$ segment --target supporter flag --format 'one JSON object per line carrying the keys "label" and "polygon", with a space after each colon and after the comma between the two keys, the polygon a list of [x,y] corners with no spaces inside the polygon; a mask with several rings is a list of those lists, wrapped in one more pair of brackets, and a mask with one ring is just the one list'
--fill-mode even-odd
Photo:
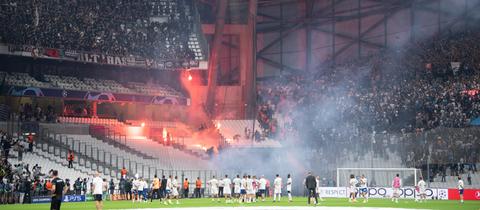
{"label": "supporter flag", "polygon": [[473,119],[470,123],[470,125],[475,126],[480,126],[480,117],[479,117],[475,119]]}
{"label": "supporter flag", "polygon": [[32,48],[31,51],[31,55],[34,59],[35,58],[37,57],[39,53],[39,49],[35,48]]}
{"label": "supporter flag", "polygon": [[79,53],[77,51],[73,50],[66,50],[65,49],[64,54],[65,57],[77,59],[79,57]]}
{"label": "supporter flag", "polygon": [[432,69],[432,63],[427,63],[425,64],[425,68],[427,71],[431,71]]}
{"label": "supporter flag", "polygon": [[136,66],[148,66],[146,60],[146,59],[138,57],[137,59],[136,57],[134,61]]}
{"label": "supporter flag", "polygon": [[461,62],[451,62],[451,66],[453,74],[456,75],[458,74],[458,72],[460,69]]}
{"label": "supporter flag", "polygon": [[45,49],[43,54],[46,56],[50,57],[59,58],[60,56],[60,54],[58,50],[56,49],[46,48],[48,49]]}

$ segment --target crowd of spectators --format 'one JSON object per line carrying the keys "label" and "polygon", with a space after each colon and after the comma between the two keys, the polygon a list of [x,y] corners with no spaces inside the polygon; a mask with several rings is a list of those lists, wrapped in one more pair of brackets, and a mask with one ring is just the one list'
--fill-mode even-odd
{"label": "crowd of spectators", "polygon": [[[409,142],[410,151],[414,151],[421,142],[406,138],[406,134],[417,133],[423,135],[427,131],[438,128],[457,128],[438,135],[445,140],[448,149],[442,151],[430,140],[426,145],[435,145],[431,155],[449,157],[441,165],[451,167],[454,174],[465,169],[464,162],[472,171],[477,170],[470,163],[479,163],[479,155],[474,152],[466,158],[464,151],[480,151],[479,142],[467,136],[458,138],[463,128],[468,127],[473,119],[480,117],[480,46],[478,42],[480,35],[478,29],[436,37],[428,41],[409,43],[400,49],[386,49],[381,52],[337,66],[320,69],[318,75],[290,75],[260,82],[258,86],[258,120],[270,138],[281,139],[300,139],[307,144],[312,144],[321,149],[324,154],[364,154],[374,146],[375,155],[389,159],[386,149],[403,141]],[[428,150],[417,151],[409,161],[418,162]],[[377,135],[389,135],[393,138],[373,141]],[[407,150],[402,150],[400,156],[407,156]]]}
{"label": "crowd of spectators", "polygon": [[29,121],[44,122],[48,122],[52,123],[57,121],[57,116],[53,107],[54,106],[48,105],[45,111],[42,107],[37,104],[33,105],[29,103],[24,103],[26,104],[22,104],[18,107],[18,111],[17,113],[20,121]]}
{"label": "crowd of spectators", "polygon": [[56,48],[68,50],[79,50],[104,54],[122,56],[139,56],[154,59],[194,59],[194,53],[188,46],[188,39],[193,29],[192,2],[188,0],[165,1],[161,0],[152,1],[148,0],[130,1],[126,0],[116,1],[109,0],[101,1],[90,0],[82,1],[62,1],[58,0],[50,1],[29,0],[25,1],[13,0],[0,0],[0,41],[9,44]]}

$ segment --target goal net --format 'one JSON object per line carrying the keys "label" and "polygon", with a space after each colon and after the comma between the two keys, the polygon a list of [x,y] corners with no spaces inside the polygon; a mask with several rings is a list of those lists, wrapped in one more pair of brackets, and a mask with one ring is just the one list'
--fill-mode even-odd
{"label": "goal net", "polygon": [[422,175],[420,170],[415,168],[337,168],[337,187],[347,187],[349,184],[350,176],[353,174],[358,181],[363,174],[367,179],[367,185],[370,187],[391,187],[393,179],[398,173],[402,181],[402,187],[414,187]]}

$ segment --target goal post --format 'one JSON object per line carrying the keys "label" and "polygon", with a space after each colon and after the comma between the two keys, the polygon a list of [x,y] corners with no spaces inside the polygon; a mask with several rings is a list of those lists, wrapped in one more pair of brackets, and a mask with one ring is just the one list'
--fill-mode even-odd
{"label": "goal post", "polygon": [[350,175],[354,175],[358,180],[363,174],[367,179],[367,185],[370,187],[391,187],[393,178],[398,174],[399,174],[402,181],[402,187],[414,187],[422,175],[420,169],[412,168],[337,168],[337,172],[336,177],[337,187],[346,187],[349,185]]}

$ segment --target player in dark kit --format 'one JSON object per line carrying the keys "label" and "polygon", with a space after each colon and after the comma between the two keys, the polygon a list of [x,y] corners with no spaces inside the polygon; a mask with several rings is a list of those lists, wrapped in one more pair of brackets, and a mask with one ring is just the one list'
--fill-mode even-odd
{"label": "player in dark kit", "polygon": [[53,170],[51,176],[52,174],[52,190],[51,188],[52,196],[51,205],[50,209],[53,210],[60,210],[63,194],[65,194],[67,190],[67,187],[64,181],[58,177],[58,172],[57,170]]}

